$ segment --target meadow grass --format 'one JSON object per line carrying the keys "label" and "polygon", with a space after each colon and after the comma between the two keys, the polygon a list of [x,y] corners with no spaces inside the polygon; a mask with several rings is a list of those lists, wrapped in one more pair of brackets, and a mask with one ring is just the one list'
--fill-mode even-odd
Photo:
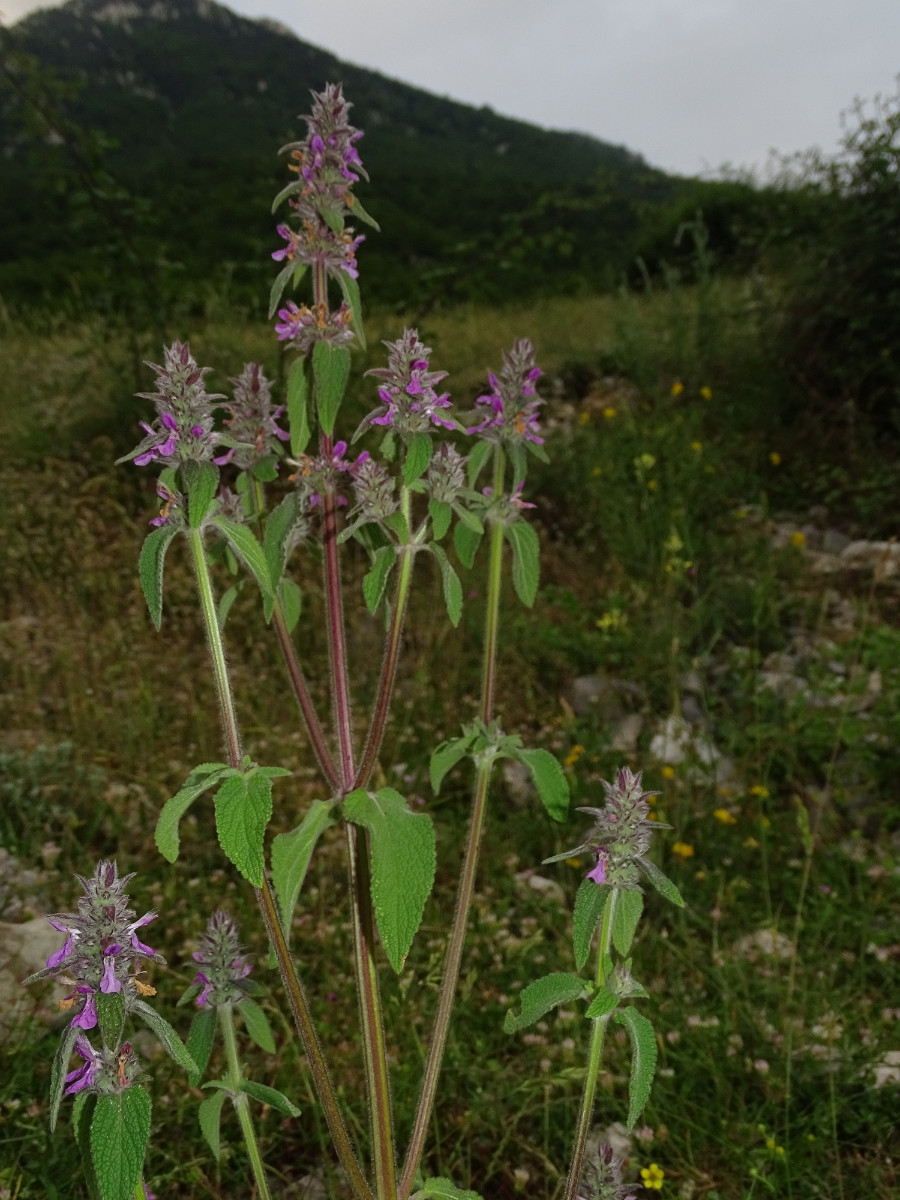
{"label": "meadow grass", "polygon": [[[634,952],[636,974],[650,987],[663,1068],[630,1153],[632,1170],[656,1161],[665,1171],[663,1194],[717,1200],[897,1195],[898,1081],[877,1086],[879,1066],[900,1041],[896,979],[900,648],[893,583],[844,574],[817,576],[802,538],[774,545],[772,503],[800,510],[818,495],[793,473],[799,433],[781,420],[783,381],[765,351],[765,312],[754,284],[709,282],[698,288],[665,287],[643,297],[592,297],[497,310],[430,312],[419,329],[462,406],[475,397],[503,347],[528,333],[544,366],[551,465],[532,476],[543,555],[543,587],[533,611],[524,613],[506,588],[497,689],[505,729],[559,753],[579,804],[597,803],[599,781],[625,760],[659,790],[654,812],[674,829],[659,840],[662,862],[689,902],[677,913],[652,900]],[[219,728],[189,564],[177,549],[169,556],[163,632],[153,633],[136,577],[136,555],[155,502],[151,480],[111,461],[133,445],[140,408],[127,340],[92,322],[35,328],[7,319],[0,351],[0,435],[3,439],[0,590],[0,844],[28,867],[52,860],[45,888],[55,909],[71,905],[74,880],[104,855],[135,871],[135,907],[158,907],[157,943],[170,964],[153,972],[163,1010],[190,980],[189,951],[213,908],[225,903],[242,924],[280,1041],[276,1057],[251,1052],[254,1077],[283,1088],[305,1111],[292,1122],[269,1110],[260,1123],[261,1150],[285,1195],[344,1195],[273,971],[267,973],[262,922],[217,846],[202,806],[185,820],[182,858],[168,868],[152,845],[156,812],[197,761],[218,756]],[[494,1199],[560,1196],[583,1072],[584,1028],[564,1009],[519,1038],[502,1034],[502,1016],[521,987],[542,971],[571,969],[569,911],[585,865],[540,863],[582,835],[578,814],[560,831],[502,783],[493,799],[454,1022],[427,1157],[428,1167]],[[423,799],[438,825],[438,870],[435,893],[403,974],[383,978],[400,1141],[414,1111],[419,1064],[427,1044],[470,782],[460,770],[435,799],[428,788],[427,753],[475,712],[483,579],[476,566],[459,630],[431,622],[440,580],[418,569],[382,778]],[[366,1144],[341,840],[327,836],[312,868],[292,933],[355,1141]],[[40,1017],[10,1035],[13,1068],[0,1078],[0,1188],[22,1200],[83,1195],[72,1138],[47,1135],[44,1111],[54,1036]],[[293,769],[273,824],[287,830],[320,789],[272,641],[262,633],[257,603],[248,588],[228,616],[227,641],[245,739],[255,758]],[[150,1061],[156,1107],[147,1176],[158,1195],[233,1197],[247,1194],[235,1127],[217,1165],[195,1126],[201,1092],[187,1093],[159,1058]],[[280,373],[269,328],[214,309],[198,328],[180,328],[217,390],[251,358]],[[659,721],[689,712],[730,766],[713,779],[693,755],[669,765],[649,754]],[[375,685],[383,629],[351,603],[350,650],[360,726]],[[327,704],[317,565],[301,581],[309,622],[297,639],[316,699]],[[622,1120],[627,1089],[627,1049],[613,1037],[603,1065],[598,1127]],[[572,680],[594,674],[626,683],[615,710],[574,706]],[[368,320],[367,366],[380,361],[380,338],[397,336],[405,318],[377,312]],[[372,403],[371,384],[355,382],[347,400],[349,430]],[[761,688],[761,672],[779,673],[773,655],[787,655],[796,684]],[[636,746],[616,749],[617,722],[640,717]],[[357,595],[363,560],[349,556],[347,598]],[[161,349],[139,338],[144,356],[157,360]],[[302,1191],[305,1175],[325,1191]]]}

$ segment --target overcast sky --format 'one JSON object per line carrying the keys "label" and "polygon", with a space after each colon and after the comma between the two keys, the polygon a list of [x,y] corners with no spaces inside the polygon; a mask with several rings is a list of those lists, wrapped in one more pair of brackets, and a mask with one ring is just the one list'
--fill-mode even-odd
{"label": "overcast sky", "polygon": [[[895,93],[900,63],[900,0],[339,0],[241,0],[228,6],[247,16],[273,16],[305,39],[345,59],[428,90],[552,128],[580,130],[641,153],[654,165],[685,174],[708,173],[727,163],[737,167],[763,167],[772,149],[786,154],[815,145],[833,153],[840,134],[840,113],[856,98]],[[30,0],[0,0],[0,10],[8,23],[44,4]]]}

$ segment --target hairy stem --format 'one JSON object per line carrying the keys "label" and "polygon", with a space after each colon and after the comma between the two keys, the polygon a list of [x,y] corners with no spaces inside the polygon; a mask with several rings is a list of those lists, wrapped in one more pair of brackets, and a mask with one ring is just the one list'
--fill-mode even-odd
{"label": "hairy stem", "polygon": [[[576,1200],[582,1169],[586,1143],[591,1123],[601,1055],[607,1025],[611,1014],[593,1020],[586,1076],[573,1147],[572,1158],[563,1200]],[[597,987],[605,983],[605,964],[610,952],[614,912],[619,892],[613,887],[607,899],[602,917],[596,978]]]}
{"label": "hairy stem", "polygon": [[[358,1200],[374,1200],[356,1160],[330,1080],[299,977],[291,957],[275,900],[268,882],[264,875],[262,888],[255,891],[261,906],[295,1020],[339,1159]],[[208,568],[200,531],[190,530],[189,537],[197,578],[227,750],[232,766],[242,766],[240,737]]]}
{"label": "hairy stem", "polygon": [[[355,787],[365,787],[371,777],[381,746],[393,691],[410,586],[413,558],[416,551],[410,542],[401,548],[396,592],[377,694],[363,757],[356,774]],[[411,527],[411,506],[409,489],[404,486],[401,491],[401,508],[407,520],[407,526]]]}
{"label": "hairy stem", "polygon": [[[473,799],[473,804],[453,923],[450,933],[436,1016],[410,1142],[401,1177],[399,1200],[408,1200],[421,1160],[435,1098],[458,980],[484,825],[493,758],[486,758],[478,764]],[[502,573],[503,526],[495,522],[491,527],[489,573],[482,670],[480,716],[485,725],[492,721]],[[495,496],[502,493],[505,463],[502,449],[498,446],[495,459],[493,484]]]}
{"label": "hairy stem", "polygon": [[240,1089],[243,1076],[239,1060],[234,1027],[232,1004],[227,1003],[218,1007],[219,1024],[222,1030],[228,1067],[227,1080],[233,1105],[237,1113],[260,1200],[271,1200],[271,1194],[269,1190],[252,1120],[250,1116],[248,1096]]}
{"label": "hairy stem", "polygon": [[[351,920],[354,943],[354,963],[362,1026],[362,1037],[372,1133],[377,1200],[396,1200],[393,1126],[381,1002],[375,959],[374,917],[370,890],[368,834],[346,823],[350,878]],[[337,730],[341,792],[344,796],[352,789],[356,775],[352,737],[348,670],[337,537],[336,503],[334,491],[328,488],[322,496],[326,617],[328,626],[334,712]],[[332,438],[321,434],[321,452],[329,457],[333,451]]]}
{"label": "hairy stem", "polygon": [[[293,641],[287,626],[281,601],[277,599],[273,614],[273,623],[292,689],[301,711],[310,741],[319,766],[333,792],[337,793],[340,789],[340,776],[324,737],[320,721],[306,683]],[[257,523],[261,533],[264,496],[262,484],[253,478],[254,496]]]}

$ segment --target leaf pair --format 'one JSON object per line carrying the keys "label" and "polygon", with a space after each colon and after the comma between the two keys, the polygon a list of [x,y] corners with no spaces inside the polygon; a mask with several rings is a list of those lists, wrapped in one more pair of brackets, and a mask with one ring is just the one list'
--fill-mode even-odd
{"label": "leaf pair", "polygon": [[440,744],[432,754],[430,762],[430,778],[433,791],[438,795],[444,777],[463,757],[470,756],[475,758],[492,748],[496,757],[508,757],[520,762],[528,769],[541,800],[552,819],[562,822],[567,814],[570,796],[568,781],[559,763],[550,752],[540,749],[526,749],[517,735],[495,737],[479,723],[464,728],[463,735]]}
{"label": "leaf pair", "polygon": [[171,863],[177,859],[180,844],[179,825],[181,819],[194,800],[205,791],[216,786],[215,805],[216,828],[220,845],[230,860],[254,887],[262,887],[264,866],[263,848],[265,831],[272,814],[271,779],[291,774],[287,769],[275,767],[260,767],[246,760],[243,771],[220,763],[202,764],[192,772],[177,793],[165,803],[158,819],[155,836],[157,846],[164,858]]}

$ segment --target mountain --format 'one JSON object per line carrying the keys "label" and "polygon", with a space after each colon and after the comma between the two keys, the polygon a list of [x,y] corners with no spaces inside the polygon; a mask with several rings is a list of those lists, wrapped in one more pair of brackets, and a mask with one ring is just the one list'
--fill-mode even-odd
{"label": "mountain", "polygon": [[366,133],[359,150],[373,182],[358,191],[384,232],[369,231],[360,259],[365,295],[399,304],[413,285],[439,299],[469,294],[492,299],[505,289],[593,287],[614,277],[626,265],[643,207],[674,196],[678,184],[630,151],[581,134],[550,131],[434,95],[336,59],[271,20],[248,20],[209,0],[71,0],[60,8],[35,11],[5,34],[0,83],[0,295],[39,302],[64,282],[84,295],[99,296],[114,268],[199,297],[199,279],[225,276],[240,295],[263,298],[271,270],[270,252],[278,243],[269,204],[288,177],[275,151],[304,132],[309,90],[339,80],[354,106],[351,120]]}

